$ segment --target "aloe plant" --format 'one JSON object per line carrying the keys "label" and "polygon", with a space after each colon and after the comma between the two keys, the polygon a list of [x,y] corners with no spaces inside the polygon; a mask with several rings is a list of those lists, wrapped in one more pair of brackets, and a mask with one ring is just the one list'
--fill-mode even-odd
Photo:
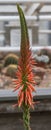
{"label": "aloe plant", "polygon": [[30,45],[29,41],[28,30],[27,25],[24,14],[22,10],[18,4],[17,3],[18,12],[20,17],[21,31],[21,39],[20,52],[20,56],[18,64],[18,68],[16,73],[17,79],[13,82],[15,82],[16,86],[14,90],[14,91],[18,91],[16,90],[19,89],[18,96],[18,103],[14,105],[16,106],[17,105],[18,107],[22,107],[23,111],[23,119],[25,130],[31,130],[30,125],[30,108],[34,108],[35,101],[34,103],[33,100],[32,92],[35,92],[35,84],[36,84],[34,80],[33,65],[34,63],[35,65],[35,61],[33,61],[32,57],[32,53],[30,49]]}

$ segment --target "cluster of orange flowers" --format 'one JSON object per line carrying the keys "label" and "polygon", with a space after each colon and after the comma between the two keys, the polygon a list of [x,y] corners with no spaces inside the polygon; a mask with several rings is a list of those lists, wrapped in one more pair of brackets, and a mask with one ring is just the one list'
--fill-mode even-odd
{"label": "cluster of orange flowers", "polygon": [[35,61],[33,61],[32,56],[31,49],[30,51],[29,47],[25,47],[27,48],[24,50],[24,54],[23,52],[23,48],[21,51],[21,55],[18,66],[18,70],[17,70],[16,75],[17,79],[14,81],[16,85],[15,89],[13,90],[15,91],[19,89],[18,96],[18,104],[16,104],[20,107],[24,102],[27,106],[28,105],[33,108],[35,102],[33,102],[33,98],[32,93],[33,91],[36,92],[35,89],[34,85],[36,84],[34,80],[34,74],[32,70],[33,68],[33,64],[35,64]]}
{"label": "cluster of orange flowers", "polygon": [[20,107],[24,104],[29,107],[32,107],[32,109],[35,103],[34,101],[33,103],[33,99],[32,92],[35,92],[35,86],[34,85],[36,84],[34,80],[33,65],[36,64],[34,60],[32,58],[32,53],[30,47],[29,39],[28,35],[28,31],[26,22],[23,11],[22,10],[18,4],[17,6],[20,18],[21,28],[21,41],[20,56],[18,66],[16,74],[17,79],[14,81],[16,86],[14,90],[15,91],[17,91],[19,88],[18,95],[18,103],[15,105],[18,105]]}

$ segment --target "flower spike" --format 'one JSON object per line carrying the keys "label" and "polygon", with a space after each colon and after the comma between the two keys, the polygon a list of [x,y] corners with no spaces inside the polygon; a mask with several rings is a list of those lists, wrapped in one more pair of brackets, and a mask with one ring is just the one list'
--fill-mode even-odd
{"label": "flower spike", "polygon": [[18,3],[17,6],[17,7],[20,18],[21,30],[21,39],[20,52],[20,56],[19,60],[18,67],[16,74],[17,79],[16,80],[15,82],[16,86],[14,91],[18,90],[19,88],[18,97],[18,106],[21,107],[22,105],[23,111],[23,115],[24,125],[26,129],[26,130],[30,130],[30,115],[29,110],[31,106],[33,109],[33,105],[34,107],[32,92],[36,92],[34,85],[36,84],[34,80],[34,76],[35,78],[33,71],[33,64],[35,64],[35,60],[34,62],[32,58],[32,53],[30,49],[30,46],[28,32],[27,25],[24,14],[20,6],[19,5]]}

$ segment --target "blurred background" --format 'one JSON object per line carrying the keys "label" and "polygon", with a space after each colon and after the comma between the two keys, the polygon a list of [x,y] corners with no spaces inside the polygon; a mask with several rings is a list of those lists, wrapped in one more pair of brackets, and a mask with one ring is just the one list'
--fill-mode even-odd
{"label": "blurred background", "polygon": [[21,34],[20,21],[18,11],[16,5],[16,3],[19,3],[21,7],[22,8],[25,15],[28,28],[29,36],[30,45],[32,49],[33,58],[35,59],[38,65],[33,68],[33,70],[36,75],[35,79],[36,81],[38,86],[45,87],[51,87],[51,3],[50,1],[38,0],[30,0],[32,1],[27,0],[23,1],[24,0],[0,0],[0,82],[1,82],[0,86],[1,90],[3,88],[13,88],[14,86],[12,82],[15,77],[16,79],[15,73],[17,69],[18,61],[19,57],[19,53],[21,38]]}
{"label": "blurred background", "polygon": [[0,130],[24,130],[23,126],[22,115],[22,109],[18,109],[18,107],[13,107],[13,104],[17,103],[17,91],[15,92],[11,91],[14,89],[15,85],[13,81],[16,79],[17,79],[16,74],[18,63],[20,51],[21,33],[20,22],[19,15],[17,10],[16,3],[19,3],[24,12],[25,15],[28,28],[30,45],[32,50],[32,56],[35,60],[37,64],[33,66],[33,71],[35,75],[35,76],[34,80],[36,81],[35,90],[36,88],[36,93],[33,93],[34,97],[34,101],[38,101],[36,105],[35,103],[34,110],[31,110],[31,122],[30,122],[32,130],[51,130],[51,0],[0,0]]}
{"label": "blurred background", "polygon": [[33,57],[36,61],[38,65],[33,68],[33,70],[36,76],[35,77],[36,83],[37,81],[37,86],[46,87],[50,87],[51,85],[51,3],[39,0],[39,2],[34,0],[35,1],[31,0],[29,3],[29,0],[26,0],[21,2],[21,0],[0,0],[0,88],[13,88],[14,86],[12,82],[14,78],[16,78],[15,74],[17,69],[18,61],[19,57],[19,53],[21,38],[21,34],[20,21],[18,11],[16,5],[16,3],[19,3],[21,7],[22,8],[25,15],[28,28],[29,37],[30,45],[33,51],[32,50]]}
{"label": "blurred background", "polygon": [[[51,4],[47,2],[41,2],[41,0],[38,2],[35,1],[34,3],[33,0],[30,2],[28,1],[30,0],[28,0],[25,2],[23,1],[22,3],[21,0],[18,0],[19,3],[23,10],[26,17],[28,29],[29,29],[30,44],[33,46],[51,46]],[[17,48],[20,44],[20,34],[21,36],[20,29],[20,25],[18,13],[16,5],[17,0],[13,1],[15,0],[12,1],[12,0],[5,1],[7,0],[1,0],[3,1],[0,0],[0,47],[3,46],[1,47],[10,46],[15,46],[13,47],[17,46]]]}

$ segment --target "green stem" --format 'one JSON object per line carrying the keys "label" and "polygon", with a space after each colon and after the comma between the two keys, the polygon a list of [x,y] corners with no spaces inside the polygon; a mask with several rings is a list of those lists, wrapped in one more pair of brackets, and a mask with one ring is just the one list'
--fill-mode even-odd
{"label": "green stem", "polygon": [[25,105],[23,107],[23,119],[25,130],[31,130],[30,125],[30,116],[29,107]]}

